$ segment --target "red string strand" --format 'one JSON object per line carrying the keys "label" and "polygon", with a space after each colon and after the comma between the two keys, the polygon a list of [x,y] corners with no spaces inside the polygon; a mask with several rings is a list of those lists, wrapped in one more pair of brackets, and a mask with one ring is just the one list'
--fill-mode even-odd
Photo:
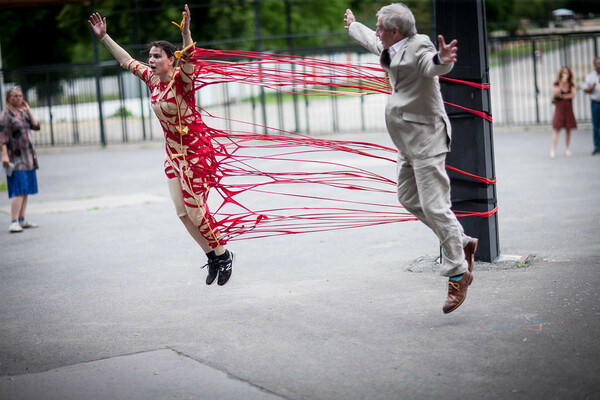
{"label": "red string strand", "polygon": [[[203,134],[207,135],[213,144],[217,166],[214,176],[206,183],[211,187],[209,202],[223,239],[234,240],[362,227],[417,220],[396,202],[396,180],[385,175],[395,173],[397,150],[388,147],[365,142],[322,139],[232,119],[232,122],[268,129],[272,134],[265,135],[241,131],[224,131],[207,127]],[[339,63],[311,58],[241,51],[222,51],[196,48],[193,59],[197,75],[195,82],[196,90],[211,84],[234,82],[265,87],[282,92],[308,96],[323,95],[360,95],[390,92],[389,81],[382,69],[376,66]],[[447,166],[447,168],[487,184],[495,184],[497,180],[481,177]],[[490,217],[496,209],[486,213],[455,211],[458,217]],[[465,84],[478,89],[489,89],[489,84],[482,85],[450,79],[452,83]],[[450,104],[490,120],[491,115]],[[227,119],[211,115],[204,111],[203,118]],[[364,164],[375,166],[384,173],[375,172]],[[276,208],[264,208],[261,204],[278,204]]]}

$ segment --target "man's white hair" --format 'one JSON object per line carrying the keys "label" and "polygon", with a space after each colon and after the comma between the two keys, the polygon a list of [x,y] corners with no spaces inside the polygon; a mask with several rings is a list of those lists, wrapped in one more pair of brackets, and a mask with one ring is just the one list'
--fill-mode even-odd
{"label": "man's white hair", "polygon": [[388,30],[398,28],[402,36],[409,37],[413,36],[417,33],[415,20],[414,16],[408,7],[402,3],[395,3],[382,7],[376,14],[377,18],[381,17],[381,24],[383,29]]}

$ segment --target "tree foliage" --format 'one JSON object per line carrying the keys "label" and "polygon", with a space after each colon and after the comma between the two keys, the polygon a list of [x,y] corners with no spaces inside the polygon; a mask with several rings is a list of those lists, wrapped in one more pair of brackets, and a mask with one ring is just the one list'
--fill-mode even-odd
{"label": "tree foliage", "polygon": [[5,10],[0,13],[0,42],[4,67],[11,67],[42,64],[60,63],[68,61],[70,38],[61,32],[55,18],[61,8],[57,6],[35,9],[35,13],[28,10]]}
{"label": "tree foliage", "polygon": [[[330,46],[351,45],[345,33],[343,19],[346,8],[351,8],[359,20],[374,28],[376,10],[394,0],[188,0],[192,15],[192,36],[199,46],[215,48],[249,50],[257,50],[256,8],[259,12],[261,47],[262,51],[285,51]],[[91,10],[89,3],[69,3],[61,5],[40,8],[4,9],[0,12],[0,42],[4,67],[12,68],[34,65],[93,61],[92,35],[87,22]],[[95,8],[107,18],[109,34],[134,56],[143,57],[146,43],[160,39],[181,43],[179,30],[171,24],[171,20],[180,21],[183,4],[174,4],[172,0],[95,0]],[[486,0],[488,27],[514,31],[522,18],[538,21],[548,20],[553,9],[563,6],[584,14],[592,12],[600,13],[600,3],[596,0]],[[419,32],[429,33],[430,9],[435,0],[404,0],[416,16]],[[110,54],[100,46],[100,59],[111,59]],[[289,32],[293,37],[286,37]]]}

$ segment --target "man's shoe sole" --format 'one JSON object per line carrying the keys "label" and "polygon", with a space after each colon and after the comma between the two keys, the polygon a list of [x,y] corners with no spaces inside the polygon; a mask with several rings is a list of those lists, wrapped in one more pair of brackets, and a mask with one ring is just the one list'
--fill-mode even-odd
{"label": "man's shoe sole", "polygon": [[478,239],[474,238],[473,240],[472,238],[464,249],[465,257],[467,261],[468,265],[468,268],[469,272],[473,272],[474,260],[474,256],[477,249],[478,243]]}

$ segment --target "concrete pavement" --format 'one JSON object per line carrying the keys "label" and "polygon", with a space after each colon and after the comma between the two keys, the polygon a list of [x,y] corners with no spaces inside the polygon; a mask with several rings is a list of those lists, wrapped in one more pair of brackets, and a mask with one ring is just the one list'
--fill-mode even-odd
{"label": "concrete pavement", "polygon": [[[441,313],[447,283],[430,268],[438,250],[436,237],[417,221],[379,227],[233,242],[238,259],[231,282],[223,287],[204,285],[204,257],[183,229],[170,204],[162,170],[163,149],[160,144],[117,146],[106,149],[40,150],[39,194],[30,198],[29,217],[41,227],[18,234],[0,233],[0,399],[517,399],[600,399],[599,307],[600,267],[599,156],[591,157],[591,131],[585,128],[573,133],[571,157],[548,158],[551,131],[540,129],[495,129],[495,147],[498,184],[500,246],[504,261],[492,264],[478,263],[466,303],[450,315]],[[385,134],[347,135],[343,138],[390,144]],[[0,201],[0,214],[9,225],[7,194]],[[530,255],[527,266],[514,261]]]}

